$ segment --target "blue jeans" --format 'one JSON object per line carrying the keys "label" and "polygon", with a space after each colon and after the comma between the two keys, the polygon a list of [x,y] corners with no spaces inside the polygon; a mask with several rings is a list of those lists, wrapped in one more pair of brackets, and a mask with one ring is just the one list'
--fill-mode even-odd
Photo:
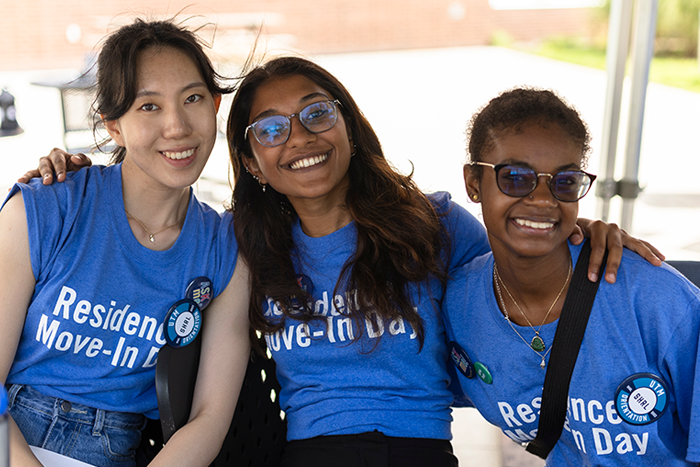
{"label": "blue jeans", "polygon": [[45,396],[29,386],[14,384],[7,387],[9,412],[19,427],[29,445],[39,447],[100,467],[135,467],[135,453],[141,441],[141,432],[146,422],[145,416],[141,414],[114,412],[93,408],[52,397]]}

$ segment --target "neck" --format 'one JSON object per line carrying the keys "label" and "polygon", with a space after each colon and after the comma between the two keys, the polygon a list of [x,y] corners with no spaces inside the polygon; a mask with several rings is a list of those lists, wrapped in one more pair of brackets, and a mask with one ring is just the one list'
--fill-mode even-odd
{"label": "neck", "polygon": [[[549,323],[559,318],[570,282],[570,265],[571,260],[567,243],[563,247],[543,257],[531,258],[518,257],[514,255],[501,252],[494,248],[494,259],[501,282],[501,290],[504,303],[511,321],[522,326],[528,326],[527,321],[516,306],[514,300],[532,324]],[[496,296],[499,307],[503,308],[498,296]],[[500,309],[504,314],[506,310]]]}
{"label": "neck", "polygon": [[143,246],[153,250],[164,250],[170,248],[178,238],[189,204],[189,187],[172,189],[154,185],[136,183],[127,176],[122,176],[122,182],[123,200],[125,209],[130,226],[135,237]]}
{"label": "neck", "polygon": [[307,210],[300,212],[295,206],[301,222],[301,227],[305,234],[311,237],[323,237],[343,228],[351,222],[352,218],[350,214],[344,206],[337,206],[331,209],[325,210]]}
{"label": "neck", "polygon": [[346,226],[352,221],[352,217],[345,204],[347,189],[342,190],[338,189],[322,197],[310,199],[306,198],[296,198],[288,197],[301,221],[301,227],[305,234],[312,237],[320,237],[328,235]]}

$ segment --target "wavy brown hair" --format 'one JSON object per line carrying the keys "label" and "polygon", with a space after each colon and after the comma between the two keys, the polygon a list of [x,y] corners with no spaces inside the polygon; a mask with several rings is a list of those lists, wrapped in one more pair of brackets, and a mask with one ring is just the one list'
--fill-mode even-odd
{"label": "wavy brown hair", "polygon": [[[355,321],[360,338],[364,319],[373,320],[375,311],[383,320],[401,318],[406,320],[417,333],[421,348],[424,341],[423,322],[410,298],[411,289],[418,290],[417,285],[435,278],[445,283],[447,274],[445,264],[449,242],[439,215],[427,197],[417,187],[410,176],[402,175],[392,168],[384,156],[378,137],[345,87],[330,73],[315,63],[299,57],[281,57],[252,68],[244,77],[235,96],[228,120],[227,133],[235,183],[232,200],[235,232],[241,254],[250,268],[252,279],[250,321],[255,329],[267,333],[280,329],[287,317],[307,321],[315,318],[307,302],[312,298],[297,285],[294,256],[296,252],[291,228],[297,216],[287,197],[268,185],[264,193],[250,174],[246,173],[246,161],[253,157],[251,146],[245,135],[256,90],[263,84],[278,77],[302,76],[312,81],[340,102],[340,109],[356,148],[349,167],[349,186],[345,199],[345,206],[354,221],[357,232],[356,251],[344,266],[335,287],[334,295],[340,291],[357,291],[356,301],[351,299],[344,314]],[[284,311],[281,321],[270,322],[263,315],[263,304],[269,297]],[[302,311],[291,309],[294,296],[302,298]]]}

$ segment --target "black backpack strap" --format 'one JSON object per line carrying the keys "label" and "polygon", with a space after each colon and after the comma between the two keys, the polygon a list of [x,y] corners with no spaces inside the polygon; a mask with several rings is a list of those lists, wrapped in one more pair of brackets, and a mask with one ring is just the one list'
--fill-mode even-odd
{"label": "black backpack strap", "polygon": [[568,395],[570,382],[590,314],[608,255],[606,251],[598,277],[598,281],[594,283],[588,280],[587,275],[591,249],[589,240],[586,240],[580,253],[565,300],[553,342],[550,359],[545,377],[537,436],[534,440],[528,443],[526,450],[545,460],[561,436],[566,416]]}

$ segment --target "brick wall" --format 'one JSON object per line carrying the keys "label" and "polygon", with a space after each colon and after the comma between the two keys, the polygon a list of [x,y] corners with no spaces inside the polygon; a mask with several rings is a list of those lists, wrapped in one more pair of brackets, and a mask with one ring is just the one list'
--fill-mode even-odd
{"label": "brick wall", "polygon": [[299,50],[303,53],[315,53],[480,45],[487,44],[494,31],[504,31],[518,39],[527,40],[559,34],[584,32],[587,26],[587,16],[583,9],[495,11],[488,6],[487,0],[200,0],[195,4],[187,0],[149,0],[147,9],[138,2],[110,0],[0,0],[0,20],[3,24],[0,36],[0,70],[68,68],[80,67],[86,53],[94,49],[100,38],[133,15],[173,15],[185,8],[183,16],[196,16],[187,23],[195,27],[209,21],[217,26],[203,29],[203,37],[214,38],[214,51],[223,59],[245,56],[262,25],[262,47]]}

